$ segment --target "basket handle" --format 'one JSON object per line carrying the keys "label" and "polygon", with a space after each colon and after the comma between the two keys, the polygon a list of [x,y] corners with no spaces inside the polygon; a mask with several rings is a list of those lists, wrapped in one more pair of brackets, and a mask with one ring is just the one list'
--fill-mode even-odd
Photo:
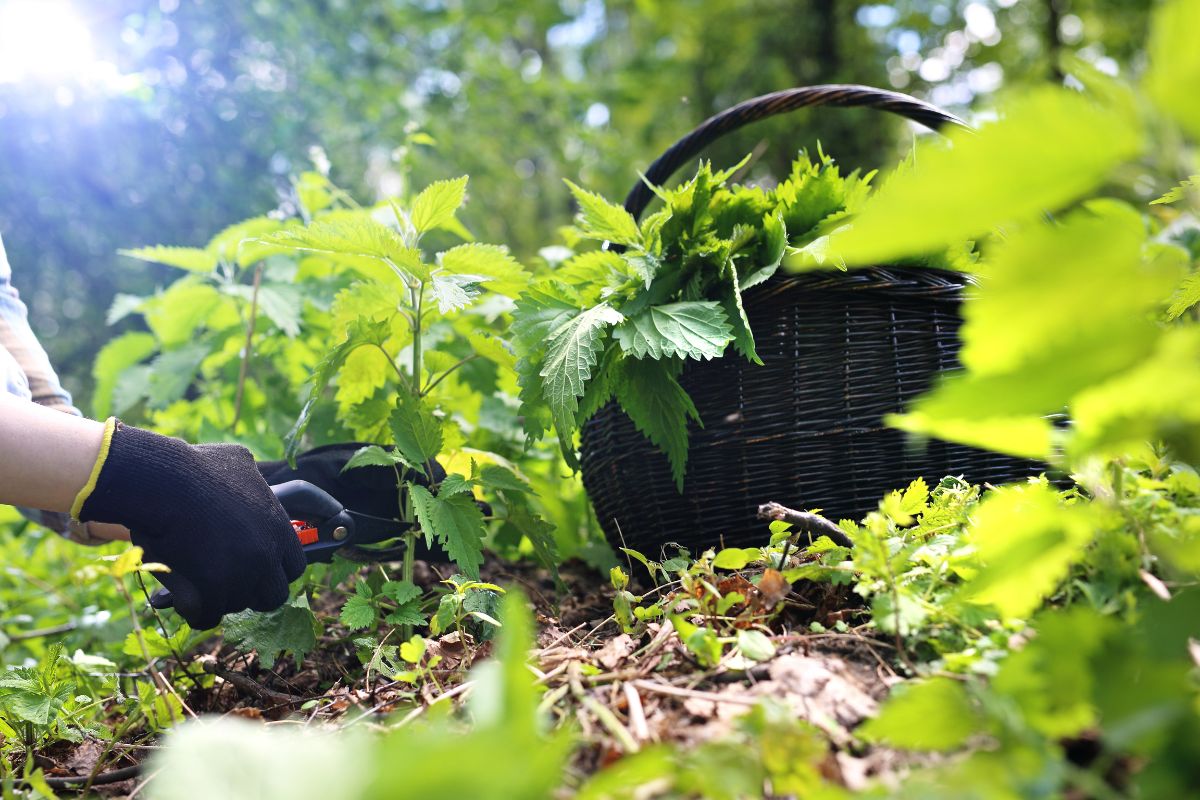
{"label": "basket handle", "polygon": [[968,128],[963,120],[932,105],[905,94],[855,84],[826,84],[788,89],[749,99],[711,117],[680,139],[653,162],[645,174],[645,181],[639,181],[626,197],[624,206],[637,220],[654,195],[646,183],[658,186],[665,182],[677,169],[719,138],[752,122],[779,114],[811,106],[864,107],[890,112],[921,124],[936,131],[948,124]]}

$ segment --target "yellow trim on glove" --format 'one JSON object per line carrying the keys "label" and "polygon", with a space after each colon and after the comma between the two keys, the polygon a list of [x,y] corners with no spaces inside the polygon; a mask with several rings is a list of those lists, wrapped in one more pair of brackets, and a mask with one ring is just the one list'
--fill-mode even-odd
{"label": "yellow trim on glove", "polygon": [[115,417],[109,417],[106,421],[101,446],[97,457],[88,480],[78,493],[71,508],[71,519],[79,521],[83,506],[94,490],[110,450],[112,438],[118,421]]}

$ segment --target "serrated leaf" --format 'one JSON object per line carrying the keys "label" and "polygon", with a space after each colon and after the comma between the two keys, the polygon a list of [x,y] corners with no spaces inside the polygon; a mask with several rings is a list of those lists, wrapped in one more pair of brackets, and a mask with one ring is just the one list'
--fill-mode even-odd
{"label": "serrated leaf", "polygon": [[436,458],[443,445],[442,427],[440,421],[420,401],[405,397],[389,417],[389,426],[394,438],[397,450],[411,463],[424,464]]}
{"label": "serrated leaf", "polygon": [[467,307],[482,292],[478,285],[484,280],[483,276],[464,274],[449,274],[438,271],[432,274],[429,286],[432,297],[437,301],[439,313],[446,314]]}
{"label": "serrated leaf", "polygon": [[624,350],[636,358],[662,359],[676,357],[708,360],[721,355],[728,343],[733,339],[731,327],[723,310],[716,301],[693,301],[654,306],[639,314],[628,319],[616,328],[615,337]]}
{"label": "serrated leaf", "polygon": [[182,397],[195,379],[202,362],[209,354],[209,347],[201,342],[162,353],[150,363],[146,389],[146,398],[150,407],[161,410]]}
{"label": "serrated leaf", "polygon": [[1200,138],[1200,108],[1196,102],[1197,93],[1200,89],[1200,48],[1196,48],[1195,33],[1200,27],[1200,4],[1193,0],[1171,0],[1158,6],[1152,17],[1151,31],[1146,50],[1150,63],[1145,80],[1147,91],[1162,111],[1176,119],[1193,137]]}
{"label": "serrated leaf", "polygon": [[537,560],[550,571],[555,582],[561,586],[561,581],[558,570],[559,554],[557,543],[554,537],[554,526],[533,513],[526,504],[511,504],[506,521],[512,524],[532,545]]}
{"label": "serrated leaf", "polygon": [[1083,557],[1085,548],[1097,531],[1096,519],[1088,506],[1062,506],[1052,488],[1042,485],[1021,485],[995,490],[973,511],[968,540],[976,549],[982,567],[962,592],[973,603],[994,605],[1005,618],[1024,618],[1040,606],[1066,576],[1071,565]]}
{"label": "serrated leaf", "polygon": [[893,175],[862,207],[852,223],[832,235],[831,248],[849,264],[874,264],[930,252],[962,240],[974,238],[1008,222],[1032,219],[1070,203],[1100,185],[1113,167],[1136,154],[1142,138],[1136,118],[1098,104],[1091,98],[1060,87],[1044,87],[1028,91],[1004,110],[1001,120],[982,127],[978,132],[948,131],[950,146],[935,142],[917,143],[916,167]]}
{"label": "serrated leaf", "polygon": [[490,289],[511,296],[516,296],[529,284],[530,276],[511,255],[506,247],[500,245],[469,243],[444,251],[439,257],[439,266],[450,274],[476,276],[479,282],[487,284]]}
{"label": "serrated leaf", "polygon": [[1194,272],[1186,277],[1172,295],[1170,299],[1170,305],[1167,310],[1166,315],[1169,320],[1176,320],[1190,309],[1200,303],[1200,272]]}
{"label": "serrated leaf", "polygon": [[668,457],[677,488],[682,492],[688,452],[687,422],[689,418],[699,422],[700,418],[691,399],[675,379],[665,363],[651,360],[630,359],[625,361],[617,391],[617,400],[638,429]]}
{"label": "serrated leaf", "polygon": [[101,419],[108,417],[112,411],[113,395],[119,377],[126,369],[137,364],[156,351],[155,337],[148,333],[131,330],[108,342],[97,355],[92,372],[95,383],[93,398],[92,413],[94,417]]}
{"label": "serrated leaf", "polygon": [[378,619],[378,609],[369,597],[358,594],[349,596],[340,613],[339,619],[352,631],[374,627]]}
{"label": "serrated leaf", "polygon": [[757,354],[753,333],[745,308],[742,295],[742,289],[736,267],[730,263],[727,269],[730,281],[722,298],[721,304],[733,326],[733,342],[735,349],[754,364],[763,365]]}
{"label": "serrated leaf", "polygon": [[329,214],[303,228],[279,231],[258,239],[263,243],[287,248],[377,259],[384,262],[403,279],[413,276],[421,280],[429,280],[429,269],[422,263],[420,251],[408,246],[400,234],[363,213],[344,213],[339,215]]}
{"label": "serrated leaf", "polygon": [[463,176],[458,178],[434,182],[425,188],[413,202],[410,217],[411,224],[419,234],[444,226],[454,219],[455,213],[464,201],[469,176]]}
{"label": "serrated leaf", "polygon": [[317,401],[350,354],[363,345],[382,344],[390,335],[390,326],[385,322],[379,322],[364,318],[358,318],[348,325],[345,338],[335,347],[327,352],[315,368],[310,383],[309,393],[298,419],[287,435],[286,457],[290,460],[294,459],[300,448],[304,432],[309,424],[312,411]]}
{"label": "serrated leaf", "polygon": [[246,267],[275,252],[276,248],[264,246],[255,239],[277,231],[284,226],[283,222],[264,216],[259,216],[236,223],[218,232],[210,241],[206,249],[218,258],[237,263],[240,267]]}
{"label": "serrated leaf", "polygon": [[640,244],[641,235],[636,222],[630,213],[620,206],[610,203],[600,195],[586,190],[567,180],[566,183],[580,206],[579,225],[586,237],[628,246]]}
{"label": "serrated leaf", "polygon": [[506,467],[496,464],[486,464],[481,467],[479,474],[479,481],[482,486],[495,490],[513,491],[523,493],[533,493],[532,487],[514,472]]}
{"label": "serrated leaf", "polygon": [[1171,204],[1177,202],[1185,197],[1189,189],[1200,191],[1200,175],[1193,175],[1178,184],[1158,198],[1150,202],[1151,205]]}
{"label": "serrated leaf", "polygon": [[152,246],[142,248],[117,250],[119,254],[139,260],[162,264],[191,272],[208,273],[216,269],[218,262],[218,257],[214,253],[199,248],[166,246]]}
{"label": "serrated leaf", "polygon": [[378,466],[393,467],[397,465],[401,465],[407,468],[412,468],[411,464],[406,461],[400,454],[392,450],[388,450],[378,445],[368,445],[359,449],[350,457],[342,468],[342,472],[357,468],[371,466]]}
{"label": "serrated leaf", "polygon": [[539,373],[544,380],[543,391],[561,435],[568,435],[574,428],[574,416],[578,406],[578,399],[584,392],[586,383],[591,376],[607,328],[625,320],[621,314],[605,302],[579,313],[573,318],[561,324],[550,333],[545,361]]}
{"label": "serrated leaf", "polygon": [[423,486],[410,484],[410,489],[418,519],[427,538],[434,537],[467,576],[475,579],[479,578],[479,567],[483,562],[482,547],[484,528],[484,516],[469,494],[455,494],[449,498],[435,497]]}
{"label": "serrated leaf", "polygon": [[226,641],[236,644],[243,651],[256,650],[263,666],[270,669],[280,655],[286,652],[292,653],[298,665],[302,662],[306,654],[314,648],[321,626],[310,609],[306,595],[301,593],[288,603],[273,611],[265,613],[248,610],[224,616],[222,627]]}
{"label": "serrated leaf", "polygon": [[[304,300],[299,287],[287,284],[275,283],[262,283],[257,293],[257,312],[268,319],[289,338],[294,338],[300,332],[300,321],[304,306]],[[240,284],[229,287],[228,292],[250,303],[255,301],[254,287]]]}
{"label": "serrated leaf", "polygon": [[402,605],[407,603],[420,597],[422,593],[421,588],[410,581],[389,581],[382,586],[381,593],[398,604]]}
{"label": "serrated leaf", "polygon": [[202,283],[177,282],[162,293],[145,301],[142,311],[151,330],[165,346],[169,347],[193,341],[195,332],[203,325],[212,326],[214,313],[223,302],[234,305],[228,298],[223,298],[218,290],[210,285]]}
{"label": "serrated leaf", "polygon": [[462,475],[458,474],[450,474],[441,482],[438,488],[438,498],[446,498],[461,493],[468,493],[476,485],[476,481],[468,479]]}

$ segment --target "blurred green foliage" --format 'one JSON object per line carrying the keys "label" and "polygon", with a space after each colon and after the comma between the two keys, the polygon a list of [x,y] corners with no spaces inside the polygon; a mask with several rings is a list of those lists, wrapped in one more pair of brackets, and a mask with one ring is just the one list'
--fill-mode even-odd
{"label": "blurred green foliage", "polygon": [[[1148,0],[1078,0],[1015,4],[1001,0],[960,3],[908,0],[887,4],[822,0],[567,0],[502,3],[491,0],[310,0],[306,2],[210,0],[113,0],[104,4],[72,3],[90,32],[96,61],[111,63],[120,80],[102,79],[102,70],[50,80],[31,73],[23,80],[0,85],[0,228],[38,331],[85,407],[91,390],[88,366],[103,339],[104,315],[115,292],[145,293],[171,276],[115,255],[118,249],[163,241],[200,245],[216,230],[275,204],[294,205],[291,177],[308,167],[310,146],[323,146],[335,168],[333,179],[359,197],[395,195],[444,175],[469,173],[480,198],[463,220],[481,240],[507,242],[519,259],[528,260],[570,217],[573,204],[560,179],[564,177],[619,198],[660,151],[709,114],[756,94],[813,82],[859,82],[899,88],[960,109],[1000,87],[1045,78],[1055,53],[1075,50],[1104,69],[1137,63]],[[880,164],[899,140],[900,123],[857,111],[798,114],[761,125],[712,149],[714,163],[731,163],[750,149],[761,148],[759,173],[784,175],[797,149],[820,140],[848,167]]]}

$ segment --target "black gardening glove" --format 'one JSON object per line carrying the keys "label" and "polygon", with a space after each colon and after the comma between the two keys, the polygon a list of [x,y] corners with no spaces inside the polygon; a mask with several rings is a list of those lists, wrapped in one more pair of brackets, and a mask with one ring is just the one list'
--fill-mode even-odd
{"label": "black gardening glove", "polygon": [[[276,485],[292,480],[301,480],[311,483],[328,493],[346,508],[356,512],[387,519],[401,519],[400,494],[397,489],[397,471],[390,466],[366,466],[342,471],[348,460],[367,443],[341,443],[322,446],[297,455],[295,468],[290,467],[286,461],[258,462],[258,469],[268,484]],[[427,486],[429,482],[425,475],[411,471],[402,471],[400,477]],[[446,472],[435,460],[431,464],[434,482],[439,482],[445,478]]]}
{"label": "black gardening glove", "polygon": [[215,628],[224,614],[249,608],[260,611],[274,610],[288,600],[289,584],[305,571],[305,559],[286,513],[260,474],[248,449],[237,445],[195,445],[109,420],[108,444],[98,459],[93,489],[82,491],[74,509],[78,520],[122,524],[130,530],[133,543],[143,548],[145,561],[165,563],[172,571],[157,575],[174,597],[175,608],[193,629]]}

